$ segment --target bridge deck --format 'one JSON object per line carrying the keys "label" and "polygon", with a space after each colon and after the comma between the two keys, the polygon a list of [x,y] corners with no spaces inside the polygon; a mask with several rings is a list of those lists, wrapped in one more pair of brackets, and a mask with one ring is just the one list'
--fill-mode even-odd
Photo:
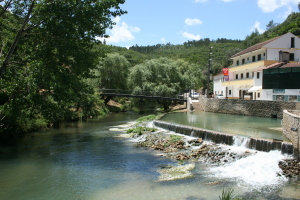
{"label": "bridge deck", "polygon": [[167,100],[183,102],[187,102],[187,95],[181,94],[183,95],[177,95],[173,97],[169,97],[155,96],[150,95],[152,94],[136,95],[130,94],[132,91],[124,91],[122,94],[122,90],[117,90],[119,91],[113,90],[100,90],[103,92],[99,94],[102,96],[115,96],[124,97],[141,98],[154,99]]}

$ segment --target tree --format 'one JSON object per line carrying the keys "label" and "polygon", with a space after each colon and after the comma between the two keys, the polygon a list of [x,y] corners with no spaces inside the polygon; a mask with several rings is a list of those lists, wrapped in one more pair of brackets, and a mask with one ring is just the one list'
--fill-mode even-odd
{"label": "tree", "polygon": [[[131,70],[128,78],[128,82],[129,88],[133,90],[135,94],[142,94],[145,92],[150,92],[156,96],[165,96],[169,97],[173,95],[178,94],[181,89],[187,88],[190,81],[187,76],[184,76],[180,71],[177,62],[167,58],[160,58],[156,59],[148,60],[141,64],[134,66]],[[163,100],[159,102],[164,106],[164,110],[168,109],[171,102],[169,101]]]}
{"label": "tree", "polygon": [[20,133],[29,130],[30,121],[43,119],[45,123],[58,122],[62,121],[71,115],[70,109],[81,99],[88,99],[90,95],[94,92],[86,83],[84,79],[92,77],[91,70],[95,68],[96,64],[99,59],[99,53],[91,50],[95,43],[101,43],[95,39],[98,36],[105,36],[105,32],[107,28],[111,28],[114,23],[110,18],[124,14],[126,12],[120,9],[119,4],[126,2],[123,0],[95,0],[75,1],[63,0],[59,1],[43,0],[39,1],[33,0],[9,1],[3,1],[11,6],[1,7],[0,26],[1,24],[0,35],[0,96],[5,96],[6,101],[0,103],[0,132],[13,133]]}
{"label": "tree", "polygon": [[[98,82],[98,86],[99,88],[112,89],[126,89],[127,85],[128,70],[130,65],[130,64],[126,59],[124,56],[120,55],[117,53],[112,53],[107,55],[107,57],[103,58],[99,63],[95,72],[98,78],[96,81]],[[105,105],[109,101],[111,97],[107,97],[105,100]]]}

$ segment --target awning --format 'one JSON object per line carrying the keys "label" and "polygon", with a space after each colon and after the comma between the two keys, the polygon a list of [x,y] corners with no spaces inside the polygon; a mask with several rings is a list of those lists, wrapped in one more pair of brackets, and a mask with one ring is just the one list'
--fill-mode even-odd
{"label": "awning", "polygon": [[240,90],[245,91],[252,87],[252,85],[242,85],[237,89]]}
{"label": "awning", "polygon": [[247,91],[249,92],[253,92],[262,90],[262,86],[256,86],[251,88]]}

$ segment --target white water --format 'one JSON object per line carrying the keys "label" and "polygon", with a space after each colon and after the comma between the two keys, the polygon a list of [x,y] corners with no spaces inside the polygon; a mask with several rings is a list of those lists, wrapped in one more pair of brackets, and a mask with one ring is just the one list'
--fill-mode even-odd
{"label": "white water", "polygon": [[275,187],[285,183],[289,180],[285,176],[280,176],[282,172],[278,165],[279,161],[284,159],[286,157],[279,151],[271,151],[269,152],[258,152],[255,154],[250,156],[222,166],[211,168],[210,170],[214,175],[220,179],[228,179],[238,181],[238,184],[242,187],[247,188],[248,191],[254,189],[260,189],[264,187]]}
{"label": "white water", "polygon": [[249,145],[250,139],[246,137],[240,136],[234,136],[233,139],[234,139],[234,143],[233,146],[242,147],[247,148]]}

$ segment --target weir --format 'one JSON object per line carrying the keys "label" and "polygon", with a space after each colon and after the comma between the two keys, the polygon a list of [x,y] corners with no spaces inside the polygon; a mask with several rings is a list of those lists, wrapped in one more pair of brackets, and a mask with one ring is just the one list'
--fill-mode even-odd
{"label": "weir", "polygon": [[292,143],[288,142],[283,142],[282,140],[258,138],[252,137],[248,137],[237,135],[219,132],[214,131],[205,129],[198,128],[172,123],[167,122],[159,120],[155,120],[154,125],[161,128],[178,133],[190,136],[201,138],[206,141],[208,141],[230,145],[239,146],[243,146],[250,149],[255,149],[255,150],[268,152],[272,150],[279,150],[283,153],[289,154],[293,154],[293,147]]}

